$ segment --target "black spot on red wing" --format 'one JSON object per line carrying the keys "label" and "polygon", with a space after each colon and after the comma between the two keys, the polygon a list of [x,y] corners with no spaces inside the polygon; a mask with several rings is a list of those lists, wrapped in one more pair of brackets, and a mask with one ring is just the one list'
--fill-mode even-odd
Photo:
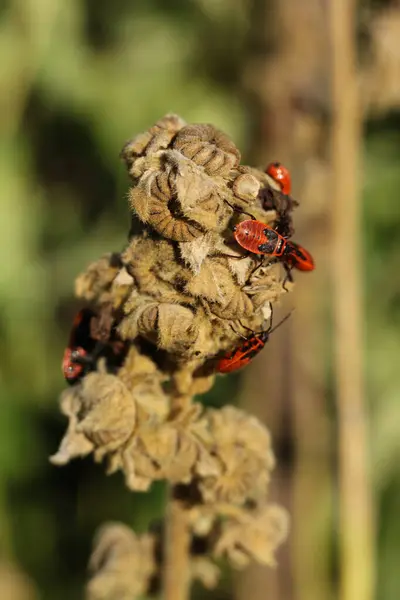
{"label": "black spot on red wing", "polygon": [[263,233],[266,238],[269,242],[274,242],[276,245],[277,241],[278,243],[279,237],[276,231],[271,228],[265,228],[263,231]]}
{"label": "black spot on red wing", "polygon": [[275,244],[269,242],[259,245],[257,249],[258,251],[259,252],[265,254],[271,254],[273,253],[275,248]]}

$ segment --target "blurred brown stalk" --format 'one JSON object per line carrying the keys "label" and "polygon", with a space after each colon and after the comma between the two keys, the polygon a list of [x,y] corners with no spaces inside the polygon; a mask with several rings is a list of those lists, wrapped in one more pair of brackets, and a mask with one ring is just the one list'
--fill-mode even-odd
{"label": "blurred brown stalk", "polygon": [[332,180],[332,263],[334,287],[333,305],[334,313],[336,387],[339,433],[339,483],[341,600],[371,600],[374,596],[374,539],[371,490],[368,471],[367,424],[363,378],[362,337],[362,324],[363,320],[360,236],[361,207],[359,189],[360,154],[362,130],[362,113],[360,109],[359,86],[356,53],[356,11],[357,3],[353,0],[330,0],[330,18],[332,49],[332,97],[333,117],[331,142]]}
{"label": "blurred brown stalk", "polygon": [[326,286],[326,238],[328,234],[328,145],[327,102],[329,97],[327,71],[328,57],[326,16],[320,2],[312,0],[306,3],[294,0],[276,1],[254,0],[248,57],[245,67],[245,84],[249,93],[254,135],[250,151],[253,162],[264,164],[272,160],[279,160],[287,164],[292,173],[294,185],[293,194],[301,203],[295,214],[295,239],[306,246],[318,260],[316,273],[296,277],[297,284],[293,296],[296,309],[290,321],[269,343],[264,355],[246,371],[241,399],[246,408],[267,422],[272,431],[278,466],[276,494],[292,513],[291,540],[280,553],[279,566],[275,575],[256,567],[250,569],[239,580],[238,599],[265,600],[266,594],[275,600],[289,600],[293,598],[324,600],[332,597],[330,574],[330,541],[332,522],[332,481],[330,425],[326,412],[325,387],[323,299]]}

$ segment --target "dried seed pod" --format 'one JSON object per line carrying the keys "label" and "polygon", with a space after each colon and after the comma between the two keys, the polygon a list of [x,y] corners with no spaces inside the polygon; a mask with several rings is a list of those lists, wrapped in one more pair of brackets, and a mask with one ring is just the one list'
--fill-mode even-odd
{"label": "dried seed pod", "polygon": [[181,390],[185,389],[190,396],[191,397],[204,394],[210,390],[214,384],[215,380],[215,375],[214,374],[201,377],[196,377],[192,376],[192,380],[191,384],[184,386],[182,385]]}
{"label": "dried seed pod", "polygon": [[[128,273],[132,276],[139,291],[144,292],[155,289],[157,285],[157,278],[153,271],[157,258],[157,249],[155,244],[150,240],[139,237],[133,237],[128,246],[121,255],[121,259]],[[126,302],[124,312],[130,312],[126,307]]]}
{"label": "dried seed pod", "polygon": [[224,261],[218,258],[213,258],[207,257],[202,264],[199,273],[191,278],[185,287],[186,291],[194,296],[203,298],[211,302],[217,302],[222,305],[228,304],[234,296],[236,291],[236,287],[233,277]]}
{"label": "dried seed pod", "polygon": [[134,289],[125,303],[123,309],[126,316],[120,318],[117,328],[117,331],[120,337],[124,340],[135,340],[138,335],[138,319],[142,311],[149,305],[154,303],[154,301],[151,297],[147,297]]}
{"label": "dried seed pod", "polygon": [[[64,464],[77,455],[87,454],[91,449],[95,448],[96,458],[100,460],[107,452],[113,451],[125,443],[134,430],[136,421],[136,407],[133,395],[116,376],[104,373],[94,372],[85,376],[80,384],[75,386],[74,397],[67,397],[67,405],[63,405],[69,419],[69,427],[61,443],[60,450],[51,460],[57,464]],[[86,438],[87,442],[86,447],[82,442],[82,438]]]}
{"label": "dried seed pod", "polygon": [[129,171],[131,166],[137,157],[142,155],[150,142],[153,138],[154,134],[149,130],[136,135],[132,140],[127,141],[122,150],[120,156],[125,162]]}
{"label": "dried seed pod", "polygon": [[175,136],[175,131],[162,130],[154,136],[146,148],[146,154],[150,154],[158,151],[164,149],[168,148],[172,140]]}
{"label": "dried seed pod", "polygon": [[241,174],[237,176],[233,183],[232,189],[235,196],[237,198],[244,201],[248,204],[253,203],[256,199],[258,195],[260,188],[260,182],[252,175],[247,173],[245,174]]}
{"label": "dried seed pod", "polygon": [[227,258],[227,266],[242,290],[246,292],[245,285],[248,281],[249,277],[254,270],[259,264],[259,261],[252,256],[246,257],[242,255],[240,250],[234,253],[239,257],[236,259]]}
{"label": "dried seed pod", "polygon": [[[271,264],[261,268],[260,268],[255,276],[251,280],[243,289],[251,298],[255,311],[266,305],[277,302],[283,293],[287,293],[283,287],[283,281],[281,275],[281,266],[278,264]],[[287,280],[285,287],[289,290],[294,284],[288,281]]]}
{"label": "dried seed pod", "polygon": [[122,451],[121,462],[115,463],[114,467],[121,468],[124,472],[127,484],[132,489],[137,489],[137,485],[144,485],[151,480],[164,479],[174,482],[183,482],[191,480],[193,468],[199,468],[207,475],[217,475],[218,471],[217,464],[213,457],[207,452],[206,446],[210,441],[207,431],[207,424],[201,415],[202,405],[189,405],[188,410],[182,411],[167,421],[161,421],[152,415],[140,423],[137,434]]}
{"label": "dried seed pod", "polygon": [[234,294],[226,304],[218,303],[210,303],[210,308],[213,313],[214,314],[223,319],[238,320],[251,317],[254,313],[255,309],[253,302],[245,292],[236,289]]}
{"label": "dried seed pod", "polygon": [[[189,270],[177,261],[176,250],[171,241],[146,239],[134,237],[127,249],[122,254],[122,259],[128,271],[134,278],[137,287],[141,294],[145,294],[157,299],[161,299],[167,302],[173,302],[190,303],[192,299],[189,295],[183,293],[182,289],[190,274]],[[129,297],[124,307],[125,314],[131,312]]]}
{"label": "dried seed pod", "polygon": [[152,342],[156,343],[157,339],[157,330],[158,308],[159,304],[155,302],[151,303],[144,307],[137,319],[138,333],[144,337],[148,338]]}
{"label": "dried seed pod", "polygon": [[226,502],[230,504],[243,505],[249,500],[261,501],[265,498],[271,471],[274,463],[269,432],[257,419],[231,406],[226,406],[219,410],[208,410],[207,415],[210,432],[214,441],[213,454],[220,462],[221,470],[218,476],[203,477],[199,483],[199,488],[205,502],[210,503]]}
{"label": "dried seed pod", "polygon": [[117,275],[121,267],[120,255],[115,253],[109,253],[89,265],[85,272],[78,276],[75,283],[75,293],[77,297],[82,298],[90,302],[95,301],[101,304],[112,301],[110,293],[111,284]]}
{"label": "dried seed pod", "polygon": [[103,453],[113,450],[123,444],[134,431],[136,420],[136,405],[131,392],[118,377],[104,373],[90,373],[82,380],[81,395],[81,406],[79,414],[80,421],[76,430],[85,434],[87,438],[97,446],[102,448]]}
{"label": "dried seed pod", "polygon": [[173,113],[169,113],[157,121],[155,125],[159,127],[164,130],[168,131],[172,133],[176,133],[181,130],[185,125],[186,127],[186,122],[178,115]]}
{"label": "dried seed pod", "polygon": [[191,345],[195,343],[198,335],[198,329],[194,320],[194,313],[189,309],[182,306],[170,304],[160,304],[158,308],[157,330],[158,336],[157,343],[158,347],[168,351],[178,353],[183,351]]}
{"label": "dried seed pod", "polygon": [[129,173],[135,185],[137,185],[138,181],[142,176],[146,177],[150,177],[162,169],[163,162],[162,158],[164,153],[162,152],[156,152],[158,153],[142,156],[137,158],[130,169]]}
{"label": "dried seed pod", "polygon": [[214,176],[218,175],[223,176],[228,174],[230,170],[236,166],[240,160],[240,153],[230,138],[224,133],[211,125],[186,125],[177,135],[173,143],[173,147],[178,150],[185,156],[204,168],[205,172],[209,175]]}
{"label": "dried seed pod", "polygon": [[199,274],[202,264],[205,259],[215,246],[217,240],[215,232],[208,232],[207,234],[192,241],[179,244],[179,249],[181,258],[195,275]]}
{"label": "dried seed pod", "polygon": [[78,416],[81,404],[80,387],[75,386],[66,390],[61,394],[60,403],[60,407],[61,413],[68,417],[69,421],[67,430],[56,453],[50,457],[50,462],[55,465],[59,466],[67,464],[73,458],[80,456],[85,456],[91,453],[95,445],[82,433],[77,431],[78,422]]}
{"label": "dried seed pod", "polygon": [[254,511],[243,512],[239,518],[224,519],[219,537],[214,548],[214,554],[217,558],[225,555],[237,568],[241,568],[249,564],[250,560],[254,559],[263,565],[276,566],[275,554],[276,550],[286,538],[288,533],[289,523],[287,512],[278,505],[268,504]]}
{"label": "dried seed pod", "polygon": [[101,528],[97,533],[89,565],[91,577],[87,587],[87,600],[106,600],[110,599],[129,600],[146,595],[150,587],[153,577],[157,571],[155,546],[156,542],[155,537],[148,534],[138,536],[129,528],[121,523],[109,523]]}
{"label": "dried seed pod", "polygon": [[174,304],[150,302],[139,307],[135,313],[131,313],[129,316],[122,320],[118,330],[121,336],[125,339],[128,332],[130,335],[129,322],[131,321],[136,325],[135,333],[144,337],[155,344],[162,349],[179,354],[185,353],[190,346],[196,343],[196,339],[198,335],[198,328],[195,322],[193,311],[186,307]]}
{"label": "dried seed pod", "polygon": [[271,186],[275,190],[281,191],[280,185],[269,175],[265,172],[264,168],[255,168],[251,166],[247,165],[239,165],[236,170],[240,173],[250,174],[258,180],[260,184],[260,187]]}
{"label": "dried seed pod", "polygon": [[110,295],[112,299],[112,305],[114,310],[119,310],[131,292],[134,286],[134,280],[132,276],[128,272],[124,266],[118,272],[116,276],[112,282],[110,289]]}
{"label": "dried seed pod", "polygon": [[[197,311],[193,312],[193,320],[189,330],[184,333],[183,343],[180,348],[176,348],[174,359],[176,362],[177,367],[179,367],[178,371],[174,370],[171,376],[175,379],[177,373],[185,372],[185,381],[184,385],[191,387],[194,372],[203,364],[205,359],[216,354],[219,348],[219,338],[220,332],[218,328],[213,328],[199,306]],[[186,339],[192,339],[191,343],[186,344]]]}
{"label": "dried seed pod", "polygon": [[166,380],[166,376],[159,371],[157,365],[148,357],[140,353],[136,347],[132,346],[124,362],[123,367],[118,371],[118,376],[125,385],[130,389],[134,390],[135,398],[138,410],[138,419],[140,423],[140,410],[142,409],[151,414],[156,415],[158,419],[165,419],[169,411],[169,401],[162,389],[162,383]]}
{"label": "dried seed pod", "polygon": [[172,193],[168,200],[164,197],[160,198],[162,191],[160,180],[167,181],[167,176],[164,172],[154,179],[154,183],[151,187],[151,196],[143,185],[137,187],[131,188],[129,197],[131,207],[143,222],[150,225],[161,235],[169,239],[177,241],[191,241],[204,233],[198,224],[191,222],[185,218],[177,216],[173,213],[174,204]]}
{"label": "dried seed pod", "polygon": [[136,136],[125,144],[120,155],[125,162],[129,172],[133,164],[137,158],[145,153],[148,154],[153,153],[162,148],[166,148],[179,130],[185,126],[185,121],[177,115],[170,114],[161,119],[147,131]]}
{"label": "dried seed pod", "polygon": [[[229,219],[229,214],[227,210],[221,194],[221,190],[216,181],[204,172],[204,169],[198,166],[191,161],[186,159],[179,159],[176,171],[173,186],[176,191],[176,198],[183,215],[200,225],[205,230],[221,230],[225,228]],[[168,154],[171,156],[172,152]]]}

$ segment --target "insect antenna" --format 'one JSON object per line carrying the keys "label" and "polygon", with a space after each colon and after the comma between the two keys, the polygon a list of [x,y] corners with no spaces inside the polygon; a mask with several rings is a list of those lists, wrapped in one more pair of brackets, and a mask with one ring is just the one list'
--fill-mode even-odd
{"label": "insect antenna", "polygon": [[257,271],[259,269],[264,265],[264,257],[259,255],[254,255],[260,259],[260,260],[259,264],[256,264],[256,265],[251,272],[247,279],[249,281],[254,275]]}
{"label": "insect antenna", "polygon": [[256,220],[256,217],[253,215],[233,205],[225,199],[225,203],[229,205],[232,210],[241,214],[244,214],[251,217],[252,220]]}
{"label": "insect antenna", "polygon": [[[259,331],[256,331],[248,327],[242,323],[243,322],[239,320],[240,326],[248,331],[252,334],[255,335],[259,335],[257,334],[263,333],[263,330]],[[247,339],[246,337],[245,339]]]}
{"label": "insect antenna", "polygon": [[272,322],[269,323],[271,323],[268,332],[269,336],[271,334],[277,329],[290,317],[293,312],[294,309],[288,313],[276,326],[272,328]]}
{"label": "insect antenna", "polygon": [[291,272],[293,268],[293,267],[291,264],[290,266],[285,263],[284,262],[284,266],[286,273],[286,275],[283,281],[282,285],[283,289],[287,292],[289,292],[289,291],[286,287],[286,283],[289,282],[293,283],[293,276]]}
{"label": "insect antenna", "polygon": [[253,334],[257,334],[258,333],[245,325],[240,321],[239,322],[241,327],[245,329]]}

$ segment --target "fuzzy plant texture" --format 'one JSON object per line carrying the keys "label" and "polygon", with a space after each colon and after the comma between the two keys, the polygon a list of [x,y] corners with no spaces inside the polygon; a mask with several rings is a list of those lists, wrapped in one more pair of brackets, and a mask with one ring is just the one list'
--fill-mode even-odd
{"label": "fuzzy plant texture", "polygon": [[[276,210],[265,210],[267,194],[279,200],[281,190],[264,171],[240,164],[240,153],[228,136],[210,124],[186,124],[178,115],[166,115],[147,131],[129,141],[121,152],[132,182],[129,196],[132,218],[128,244],[120,251],[104,255],[86,269],[76,280],[76,294],[92,311],[89,336],[97,349],[95,362],[61,394],[61,410],[70,422],[57,452],[50,459],[56,465],[64,465],[72,459],[92,453],[96,462],[105,462],[107,474],[122,470],[128,490],[146,492],[155,480],[167,480],[179,495],[190,534],[190,577],[211,588],[217,584],[221,557],[239,569],[253,560],[265,565],[275,565],[274,552],[287,536],[289,518],[283,508],[269,502],[269,483],[274,461],[269,431],[259,420],[230,405],[217,410],[205,407],[193,397],[210,390],[215,379],[217,359],[240,345],[243,337],[266,328],[272,305],[292,284],[283,287],[284,271],[279,263],[266,259],[255,272],[260,259],[245,254],[233,237],[232,226],[247,217],[231,208],[248,211],[261,221],[272,224],[277,217]],[[121,523],[109,523],[98,532],[90,561],[91,577],[86,588],[88,600],[125,600],[156,592],[162,566],[162,526],[140,536]]]}

